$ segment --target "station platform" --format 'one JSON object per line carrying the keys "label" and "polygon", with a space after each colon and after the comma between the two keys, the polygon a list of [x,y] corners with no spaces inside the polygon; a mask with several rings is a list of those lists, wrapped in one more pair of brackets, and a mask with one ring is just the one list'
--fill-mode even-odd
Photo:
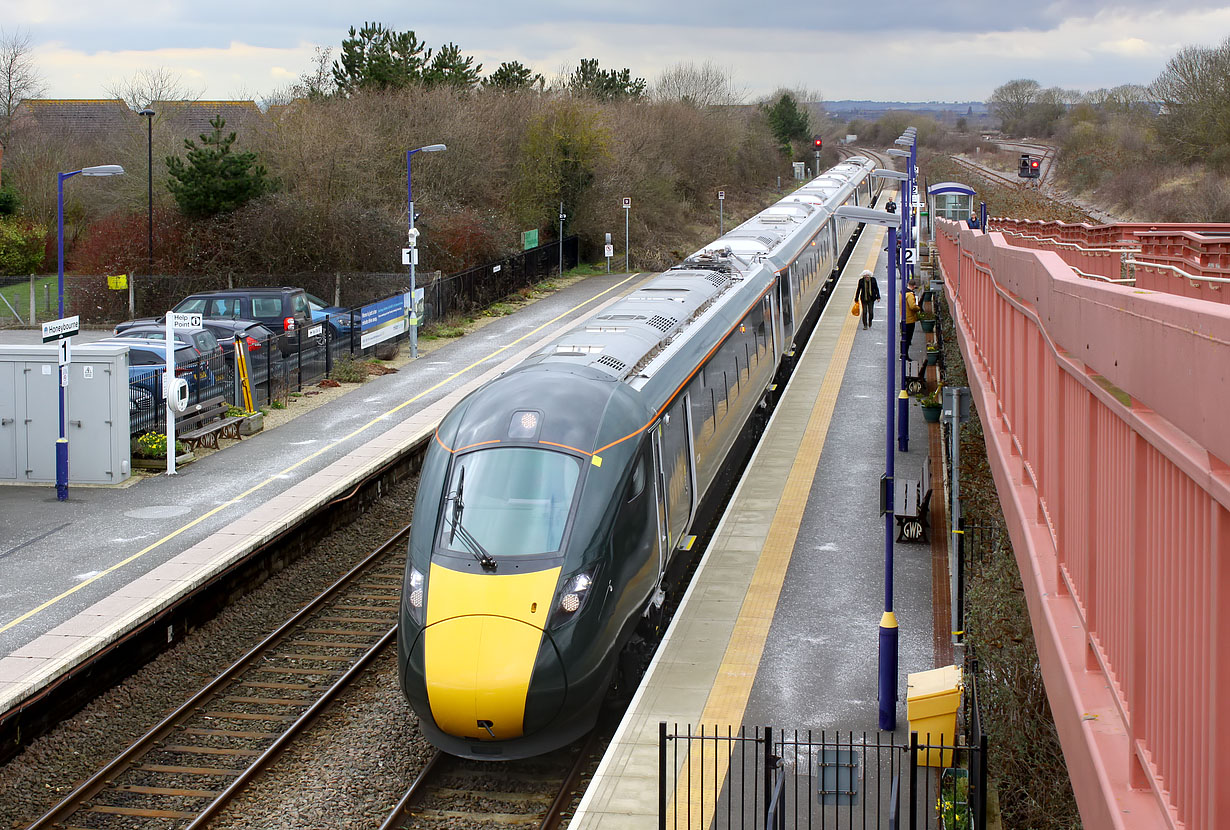
{"label": "station platform", "polygon": [[10,711],[189,592],[275,536],[301,516],[351,490],[359,481],[418,441],[427,440],[439,419],[462,397],[566,329],[622,296],[651,274],[588,277],[446,345],[393,374],[385,375],[273,430],[268,430],[182,468],[176,476],[154,476],[116,486],[69,486],[69,501],[57,502],[54,485],[0,485],[0,715]]}
{"label": "station platform", "polygon": [[[864,331],[850,310],[859,273],[871,267],[887,295],[883,229],[868,227],[857,245],[782,398],[656,654],[569,826],[610,830],[659,826],[659,722],[666,722],[672,731],[738,731],[741,725],[863,733],[874,743],[878,732],[877,647],[884,592],[884,522],[879,512],[879,482],[884,469],[886,304],[880,301],[872,328]],[[908,743],[906,674],[936,667],[937,647],[933,621],[932,545],[895,544],[895,606],[900,636],[896,741]],[[911,402],[909,451],[895,455],[897,474],[917,478],[933,437],[915,404]],[[925,334],[915,334],[911,356],[923,356]]]}

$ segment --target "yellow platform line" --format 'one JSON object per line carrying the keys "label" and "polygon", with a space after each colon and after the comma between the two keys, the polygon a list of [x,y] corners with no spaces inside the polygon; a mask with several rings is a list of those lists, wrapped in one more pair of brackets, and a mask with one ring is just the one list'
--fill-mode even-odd
{"label": "yellow platform line", "polygon": [[[736,622],[699,724],[734,725],[741,722],[761,659],[829,427],[852,348],[859,317],[846,314],[815,403]],[[703,741],[693,741],[682,772],[676,781],[674,797],[668,808],[667,826],[675,826],[676,804],[686,805],[687,817],[697,816],[698,827],[710,827],[731,758],[711,746],[707,749],[715,764],[707,770],[702,762]],[[873,270],[881,250],[884,229],[867,227],[864,238],[871,237],[865,268]]]}

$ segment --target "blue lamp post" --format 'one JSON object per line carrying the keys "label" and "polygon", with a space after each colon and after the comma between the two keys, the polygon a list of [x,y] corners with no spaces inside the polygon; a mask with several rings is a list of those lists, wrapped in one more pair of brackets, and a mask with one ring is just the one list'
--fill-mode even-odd
{"label": "blue lamp post", "polygon": [[[407,151],[406,155],[408,207],[409,215],[408,246],[412,249],[416,249],[418,233],[414,226],[415,214],[411,182],[411,157],[417,152],[438,152],[447,150],[446,144],[434,144]],[[417,254],[416,250],[411,250],[410,257],[410,296],[412,307],[415,302],[416,282],[415,270]],[[410,336],[411,340],[411,359],[417,358],[417,332],[418,322],[416,316],[416,323],[411,328]]]}
{"label": "blue lamp post", "polygon": [[[894,469],[894,410],[893,401],[896,396],[894,365],[895,340],[890,335],[887,339],[886,386],[885,476],[886,495],[884,519],[885,539],[885,584],[884,607],[880,621],[878,643],[878,690],[879,728],[888,731],[896,730],[896,721],[899,633],[894,610],[893,568],[894,564],[894,495],[893,491]],[[893,330],[896,320],[896,310],[892,301],[897,273],[896,247],[898,232],[902,219],[901,214],[856,207],[844,206],[837,209],[836,216],[868,224],[888,226],[887,288],[889,332]],[[877,170],[872,174],[879,178],[903,180],[906,174],[889,170]]]}
{"label": "blue lamp post", "polygon": [[[58,173],[57,193],[58,199],[57,221],[58,243],[58,311],[60,319],[64,317],[64,209],[63,186],[65,180],[77,175],[90,176],[108,176],[121,175],[125,172],[121,165],[100,165],[66,173]],[[67,366],[62,371],[59,393],[59,436],[56,446],[56,478],[57,500],[62,501],[67,500],[68,468],[68,444],[66,434],[66,392]]]}
{"label": "blue lamp post", "polygon": [[[902,343],[900,352],[900,383],[897,398],[898,409],[897,428],[897,438],[898,448],[902,451],[908,451],[908,394],[906,390],[907,378],[908,345],[905,341],[905,298],[909,276],[909,267],[906,261],[906,251],[911,250],[910,229],[912,218],[912,208],[910,194],[911,179],[908,170],[900,179],[900,206],[899,211],[902,217],[902,223],[900,235],[901,249],[900,255],[894,249],[892,257],[899,257],[900,265],[900,290],[898,299],[902,315],[899,331]],[[908,158],[910,154],[905,150],[890,149],[885,152],[890,156]]]}

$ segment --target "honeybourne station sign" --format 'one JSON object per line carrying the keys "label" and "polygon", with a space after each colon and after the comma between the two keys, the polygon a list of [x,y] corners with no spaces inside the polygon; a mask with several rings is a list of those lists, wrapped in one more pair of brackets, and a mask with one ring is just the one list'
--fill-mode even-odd
{"label": "honeybourne station sign", "polygon": [[79,315],[42,323],[42,342],[46,343],[70,337],[79,333]]}

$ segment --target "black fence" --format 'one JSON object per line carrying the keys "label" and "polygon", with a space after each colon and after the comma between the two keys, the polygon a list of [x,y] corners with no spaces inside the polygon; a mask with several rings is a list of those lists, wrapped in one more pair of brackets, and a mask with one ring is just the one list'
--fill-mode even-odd
{"label": "black fence", "polygon": [[[375,353],[379,345],[361,346],[361,308],[354,308],[341,315],[323,317],[312,322],[288,348],[284,348],[282,334],[263,342],[241,343],[246,352],[252,403],[255,408],[269,407],[333,374],[338,363],[350,357],[364,360]],[[518,255],[431,282],[424,290],[424,316],[420,323],[481,309],[558,271],[561,244],[553,243],[522,252]],[[193,405],[219,397],[234,406],[243,407],[240,376],[236,366],[233,342],[222,342],[223,355],[177,365],[177,375],[189,379],[189,403]],[[166,433],[166,423],[161,388],[161,366],[133,367],[130,376],[130,430],[133,437],[149,432]],[[578,237],[565,237],[562,248],[565,271],[578,263]],[[393,344],[404,343],[409,337],[408,331],[383,342]]]}
{"label": "black fence", "polygon": [[882,733],[822,732],[763,728],[728,730],[669,732],[666,723],[659,723],[659,829],[764,828],[873,828],[986,830],[986,740],[980,735],[977,744],[941,745],[913,732],[908,745]]}
{"label": "black fence", "polygon": [[[561,244],[557,242],[530,249],[505,259],[466,270],[424,285],[424,319],[429,322],[454,316],[467,314],[487,306],[554,273],[559,273]],[[574,268],[579,262],[579,241],[577,236],[564,237],[562,245],[563,270]]]}

